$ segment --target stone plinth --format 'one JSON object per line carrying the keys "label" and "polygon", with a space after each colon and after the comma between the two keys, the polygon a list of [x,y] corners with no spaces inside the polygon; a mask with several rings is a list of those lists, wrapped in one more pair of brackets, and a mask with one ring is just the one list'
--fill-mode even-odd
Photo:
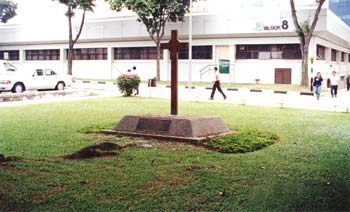
{"label": "stone plinth", "polygon": [[134,135],[158,138],[180,139],[189,140],[201,140],[213,136],[230,133],[231,132],[228,128],[224,123],[220,117],[186,116],[164,115],[130,115],[124,117],[116,126],[113,130],[104,130],[103,133]]}

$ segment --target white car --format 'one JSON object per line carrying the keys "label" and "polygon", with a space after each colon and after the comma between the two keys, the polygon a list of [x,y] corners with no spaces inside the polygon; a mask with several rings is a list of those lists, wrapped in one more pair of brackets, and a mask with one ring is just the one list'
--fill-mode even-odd
{"label": "white car", "polygon": [[32,71],[18,71],[15,66],[5,61],[0,61],[0,92],[11,91],[14,93],[21,93],[27,90],[46,90],[50,89],[63,90],[67,86],[71,86],[72,82],[72,77],[68,75],[60,75],[51,69],[39,68]]}

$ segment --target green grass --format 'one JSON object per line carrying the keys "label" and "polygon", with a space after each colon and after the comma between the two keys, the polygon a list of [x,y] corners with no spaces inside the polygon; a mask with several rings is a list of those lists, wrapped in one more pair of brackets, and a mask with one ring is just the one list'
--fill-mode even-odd
{"label": "green grass", "polygon": [[211,148],[220,152],[227,153],[243,153],[256,151],[271,145],[278,141],[278,137],[276,134],[269,132],[258,130],[244,130],[242,131],[237,131],[236,133],[222,136],[220,136],[209,139],[202,144],[205,146]]}
{"label": "green grass", "polygon": [[[120,137],[104,136],[90,133],[103,128],[112,128],[125,114],[168,113],[169,101],[134,97],[132,98],[110,98],[71,102],[0,108],[0,153],[10,156],[22,157],[22,160],[0,164],[0,211],[7,211],[17,209],[25,211],[209,211],[350,211],[350,123],[348,114],[302,110],[281,109],[224,104],[179,102],[180,114],[211,115],[220,115],[232,130],[260,130],[276,133],[280,138],[279,142],[259,151],[243,154],[224,154],[199,148],[190,145],[138,140]],[[153,148],[132,147],[123,149],[118,156],[83,160],[62,160],[61,156],[75,152],[82,148],[102,141],[113,142],[122,145],[130,143],[151,143]]]}

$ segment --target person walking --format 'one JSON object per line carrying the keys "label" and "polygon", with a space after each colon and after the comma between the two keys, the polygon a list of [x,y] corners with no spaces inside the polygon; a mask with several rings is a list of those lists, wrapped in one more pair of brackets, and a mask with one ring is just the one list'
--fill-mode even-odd
{"label": "person walking", "polygon": [[209,99],[209,100],[213,100],[216,89],[218,89],[218,90],[223,96],[225,101],[226,97],[227,98],[223,91],[222,90],[222,89],[220,85],[220,75],[217,67],[214,67],[215,76],[214,78],[212,90],[211,95]]}
{"label": "person walking", "polygon": [[320,72],[317,72],[316,76],[314,78],[313,84],[316,97],[317,97],[317,100],[319,100],[320,95],[321,91],[321,87],[323,79]]}
{"label": "person walking", "polygon": [[332,98],[335,97],[337,97],[338,83],[338,76],[337,78],[336,73],[337,72],[333,71],[331,77],[330,77],[331,93]]}

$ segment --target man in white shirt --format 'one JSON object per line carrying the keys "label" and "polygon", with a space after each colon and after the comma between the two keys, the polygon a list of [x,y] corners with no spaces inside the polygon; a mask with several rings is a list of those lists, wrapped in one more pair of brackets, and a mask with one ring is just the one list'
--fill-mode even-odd
{"label": "man in white shirt", "polygon": [[213,100],[216,89],[218,89],[218,90],[223,96],[225,101],[226,97],[226,96],[223,92],[220,85],[220,77],[219,72],[216,66],[215,68],[214,66],[215,76],[213,83],[214,83],[212,89],[211,95],[209,99],[209,100]]}
{"label": "man in white shirt", "polygon": [[337,97],[338,83],[338,76],[336,76],[336,72],[334,71],[332,71],[332,73],[330,77],[331,92],[332,98],[335,97]]}

